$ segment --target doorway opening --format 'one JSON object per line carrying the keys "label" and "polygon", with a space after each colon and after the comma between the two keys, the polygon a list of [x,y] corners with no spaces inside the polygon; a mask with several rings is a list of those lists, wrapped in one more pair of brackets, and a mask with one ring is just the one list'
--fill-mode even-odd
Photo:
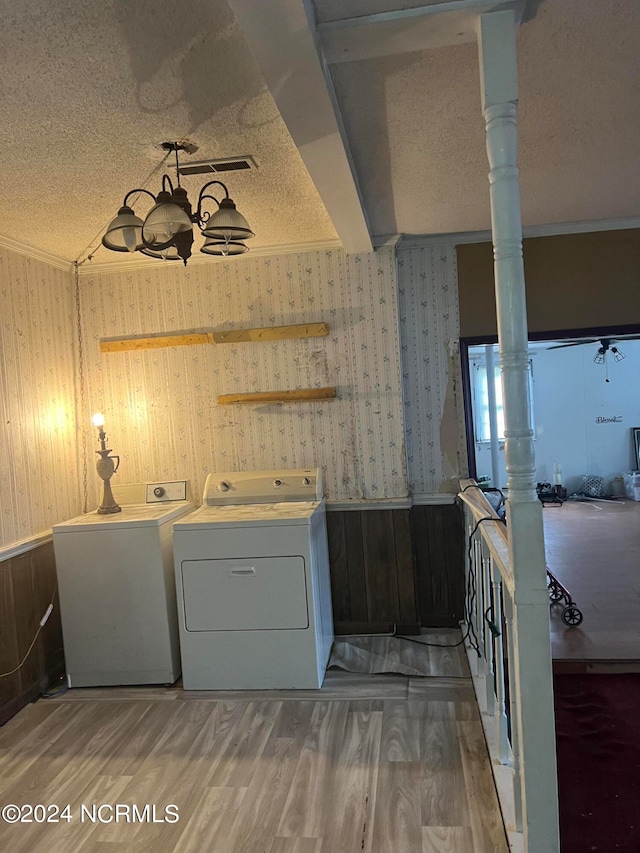
{"label": "doorway opening", "polygon": [[[531,333],[529,339],[529,401],[534,429],[537,481],[566,486],[569,493],[575,490],[582,475],[602,476],[606,491],[619,490],[622,475],[636,467],[633,429],[640,427],[640,323],[628,326],[605,327]],[[460,339],[469,473],[473,479],[503,489],[507,482],[504,454],[504,426],[499,354],[495,337]]]}

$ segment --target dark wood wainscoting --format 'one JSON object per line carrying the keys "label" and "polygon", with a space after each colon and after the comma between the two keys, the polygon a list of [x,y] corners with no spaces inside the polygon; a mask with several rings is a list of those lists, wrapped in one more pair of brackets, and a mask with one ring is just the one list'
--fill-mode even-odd
{"label": "dark wood wainscoting", "polygon": [[457,627],[464,614],[464,556],[465,540],[462,508],[456,503],[442,505],[418,505],[411,508],[411,529],[416,570],[417,606],[421,625],[428,627]]}
{"label": "dark wood wainscoting", "polygon": [[32,642],[42,618],[53,598],[54,609],[22,667],[14,674],[0,679],[0,726],[65,674],[62,634],[53,544],[49,542],[21,555],[0,562],[0,673],[11,671],[19,664]]}
{"label": "dark wood wainscoting", "polygon": [[386,632],[401,624],[403,630],[415,632],[418,627],[409,509],[331,511],[327,512],[327,521],[335,630],[339,634],[349,633]]}
{"label": "dark wood wainscoting", "polygon": [[395,625],[400,633],[418,632],[420,625],[434,627],[456,626],[463,617],[464,595],[464,538],[462,512],[456,504],[416,506],[408,509],[328,511],[327,518],[334,618],[336,634],[392,631]]}

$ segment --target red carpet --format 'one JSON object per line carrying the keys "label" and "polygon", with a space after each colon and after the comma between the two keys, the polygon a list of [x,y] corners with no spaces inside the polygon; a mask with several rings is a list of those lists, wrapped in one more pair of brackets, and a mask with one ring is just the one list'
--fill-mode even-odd
{"label": "red carpet", "polygon": [[558,675],[554,676],[559,792],[561,853],[640,853],[640,674],[608,675]]}

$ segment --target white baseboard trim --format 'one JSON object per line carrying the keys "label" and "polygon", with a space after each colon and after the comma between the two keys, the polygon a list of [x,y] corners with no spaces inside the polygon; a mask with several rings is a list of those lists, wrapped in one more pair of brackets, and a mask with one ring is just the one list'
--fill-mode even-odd
{"label": "white baseboard trim", "polygon": [[455,502],[456,495],[451,493],[418,493],[413,495],[411,499],[412,505],[449,505]]}
{"label": "white baseboard trim", "polygon": [[370,510],[409,509],[411,506],[411,498],[394,498],[382,499],[360,500],[334,501],[328,500],[326,505],[327,511],[351,511]]}
{"label": "white baseboard trim", "polygon": [[0,562],[4,561],[31,551],[52,540],[52,532],[50,531],[22,540],[0,548]]}
{"label": "white baseboard trim", "polygon": [[345,501],[327,499],[326,507],[328,511],[352,511],[383,509],[409,509],[413,506],[420,505],[451,505],[454,501],[457,495],[448,493],[423,493],[401,498],[345,500]]}

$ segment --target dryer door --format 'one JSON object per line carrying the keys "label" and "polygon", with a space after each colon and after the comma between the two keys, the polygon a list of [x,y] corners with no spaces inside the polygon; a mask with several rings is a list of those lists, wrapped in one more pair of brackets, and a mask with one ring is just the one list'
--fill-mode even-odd
{"label": "dryer door", "polygon": [[185,628],[190,632],[202,632],[262,630],[283,630],[306,629],[309,625],[305,563],[301,556],[243,558],[208,560],[190,560],[181,562]]}

